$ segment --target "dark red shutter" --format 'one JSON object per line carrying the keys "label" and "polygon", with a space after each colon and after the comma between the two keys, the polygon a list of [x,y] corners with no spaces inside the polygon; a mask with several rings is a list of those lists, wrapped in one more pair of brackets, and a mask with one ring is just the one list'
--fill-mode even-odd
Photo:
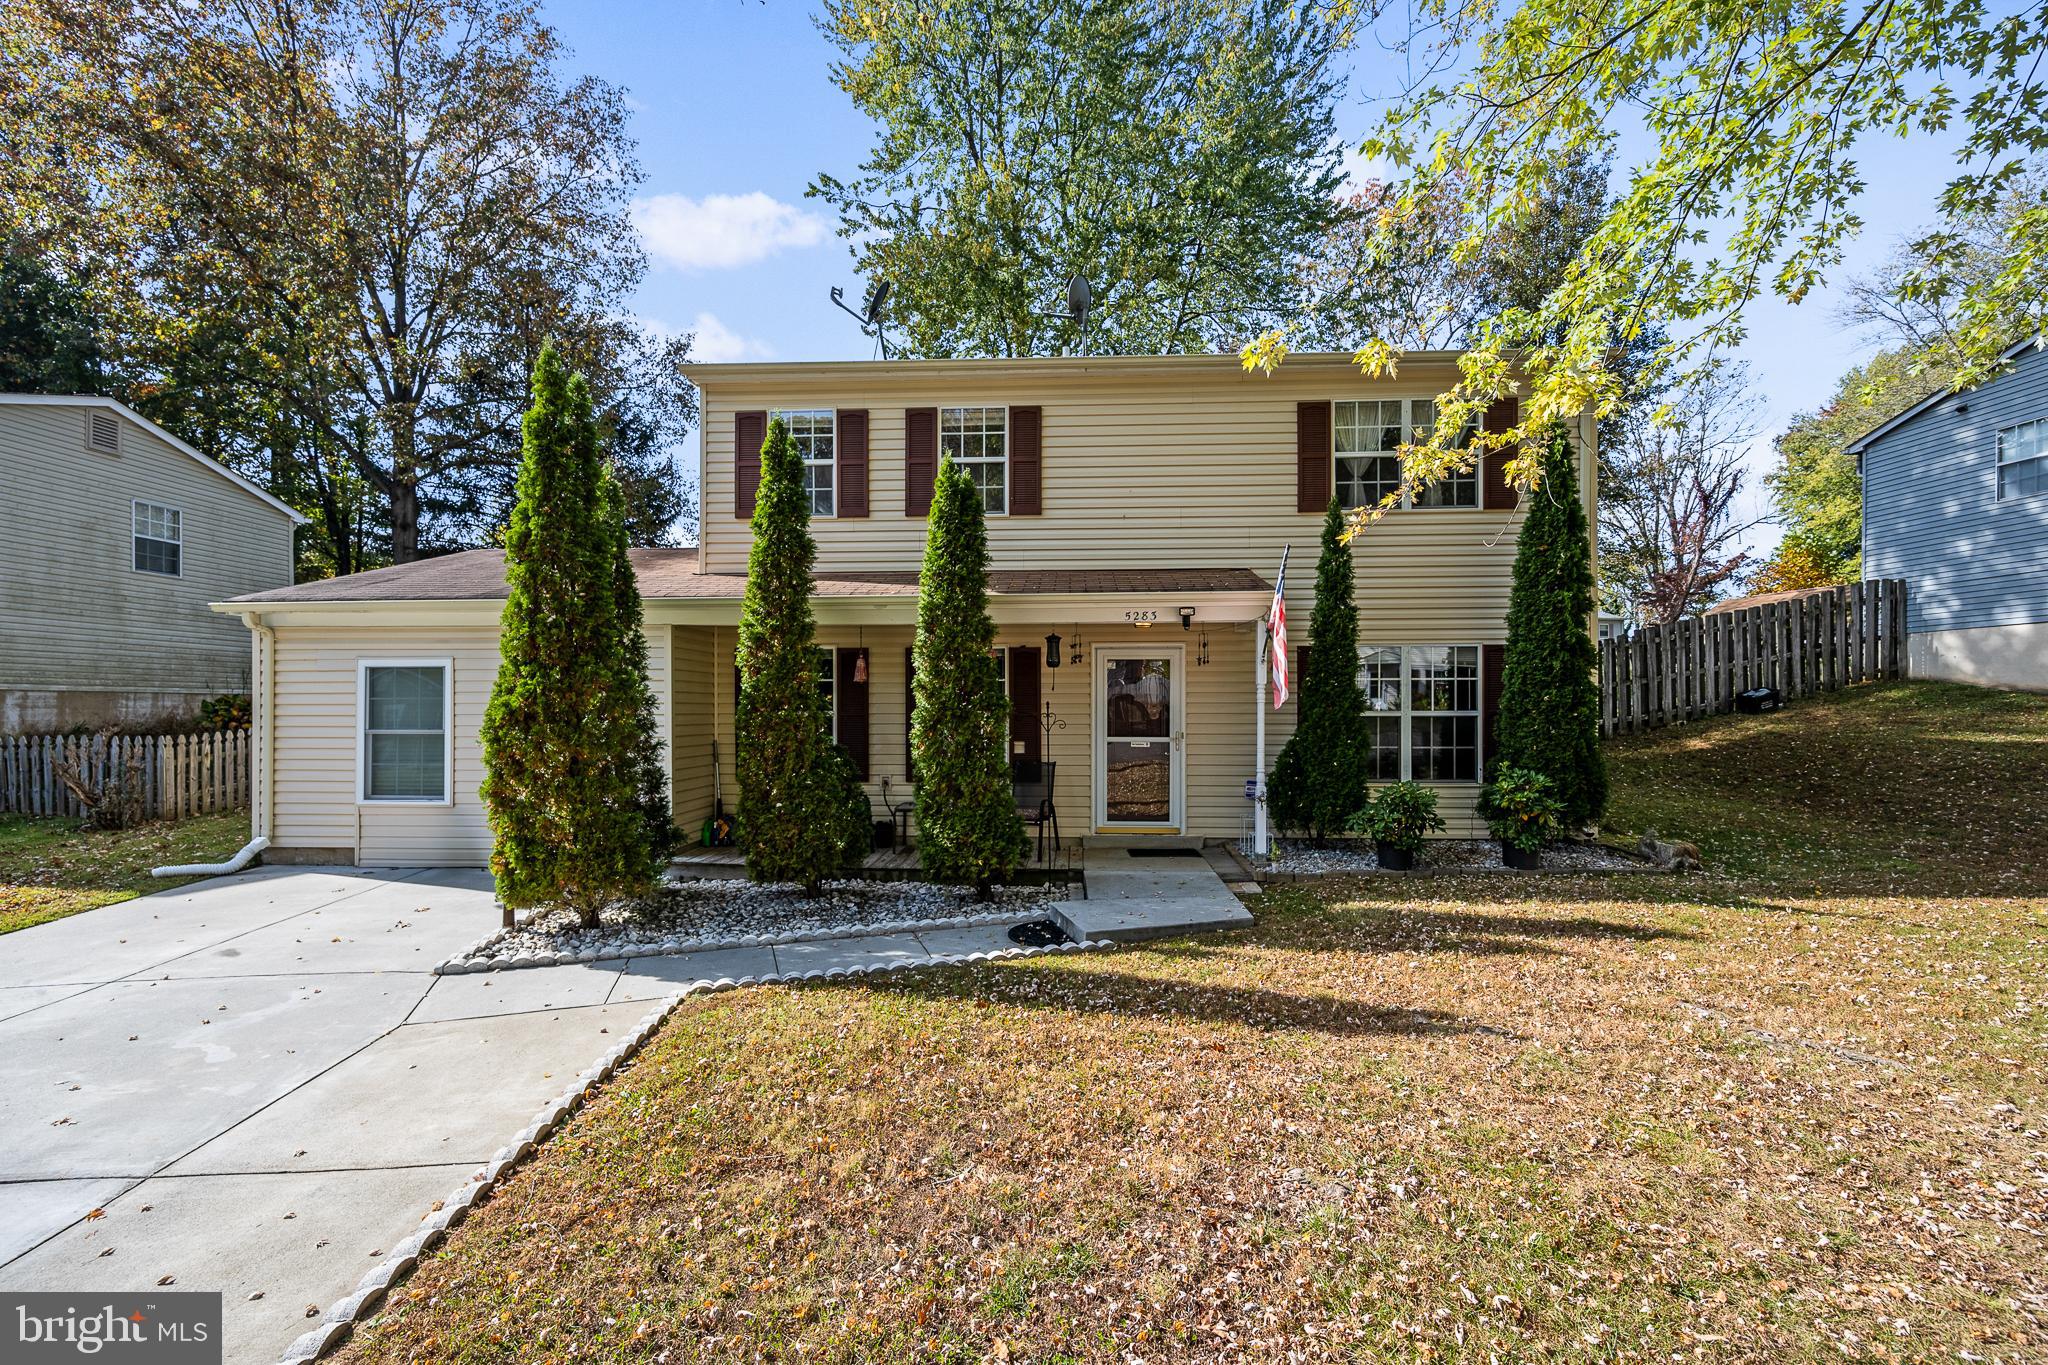
{"label": "dark red shutter", "polygon": [[924,517],[929,513],[934,488],[937,460],[937,410],[933,408],[908,409],[905,414],[905,516]]}
{"label": "dark red shutter", "polygon": [[1504,668],[1505,647],[1502,643],[1481,645],[1481,723],[1482,779],[1489,778],[1497,748],[1497,721]]}
{"label": "dark red shutter", "polygon": [[766,437],[766,413],[760,410],[735,413],[735,516],[739,519],[750,519],[754,511],[757,491],[761,475],[761,453]]}
{"label": "dark red shutter", "polygon": [[869,424],[867,410],[839,410],[836,416],[837,470],[838,485],[836,516],[862,519],[869,515]]}
{"label": "dark red shutter", "polygon": [[916,773],[911,739],[915,706],[915,680],[914,647],[905,646],[905,703],[906,781],[915,784]]}
{"label": "dark red shutter", "polygon": [[[1484,510],[1511,511],[1517,507],[1519,495],[1507,479],[1505,464],[1513,456],[1510,450],[1503,448],[1488,451],[1482,459],[1479,472]],[[1505,397],[1488,406],[1484,419],[1484,430],[1491,432],[1505,431],[1518,423],[1519,402],[1516,397]]]}
{"label": "dark red shutter", "polygon": [[1020,760],[1035,764],[1042,758],[1042,731],[1040,717],[1042,650],[1035,646],[1020,646],[1009,649],[1010,721],[1011,755],[1013,762]]}
{"label": "dark red shutter", "polygon": [[1009,439],[1010,483],[1008,512],[1014,515],[1041,515],[1043,510],[1042,497],[1042,409],[1037,406],[1014,406],[1009,409]]}
{"label": "dark red shutter", "polygon": [[868,682],[856,678],[859,662],[867,657],[866,649],[842,648],[835,651],[835,697],[837,708],[837,741],[850,755],[862,780],[870,778],[870,699]]}
{"label": "dark red shutter", "polygon": [[1332,491],[1332,411],[1329,401],[1298,403],[1297,408],[1297,512],[1321,514],[1326,510]]}

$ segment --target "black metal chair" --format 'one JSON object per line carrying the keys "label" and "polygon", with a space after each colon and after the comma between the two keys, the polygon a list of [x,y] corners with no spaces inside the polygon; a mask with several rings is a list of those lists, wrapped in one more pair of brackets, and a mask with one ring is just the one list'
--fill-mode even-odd
{"label": "black metal chair", "polygon": [[1053,848],[1059,847],[1060,837],[1054,796],[1056,761],[1012,759],[1013,792],[1017,811],[1021,819],[1035,829],[1039,865],[1047,866],[1047,832],[1049,827]]}

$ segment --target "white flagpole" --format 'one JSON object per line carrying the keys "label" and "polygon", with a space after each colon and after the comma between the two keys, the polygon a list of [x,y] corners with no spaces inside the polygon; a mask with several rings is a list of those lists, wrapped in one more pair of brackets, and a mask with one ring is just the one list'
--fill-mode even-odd
{"label": "white flagpole", "polygon": [[1262,619],[1259,624],[1255,655],[1255,712],[1256,716],[1255,771],[1255,854],[1262,858],[1269,857],[1269,848],[1265,783],[1266,767],[1266,692],[1270,622]]}

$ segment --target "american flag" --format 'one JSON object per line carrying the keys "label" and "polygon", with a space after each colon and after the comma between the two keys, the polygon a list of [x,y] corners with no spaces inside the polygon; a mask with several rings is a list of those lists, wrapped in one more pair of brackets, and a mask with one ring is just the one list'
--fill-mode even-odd
{"label": "american flag", "polygon": [[1288,648],[1284,588],[1286,568],[1291,547],[1283,547],[1283,555],[1267,622],[1269,629],[1271,654],[1273,706],[1276,710],[1283,707],[1289,696]]}

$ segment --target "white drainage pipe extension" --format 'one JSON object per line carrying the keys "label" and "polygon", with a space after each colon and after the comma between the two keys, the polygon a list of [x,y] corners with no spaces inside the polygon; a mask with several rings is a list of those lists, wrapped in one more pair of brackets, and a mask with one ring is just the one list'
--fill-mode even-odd
{"label": "white drainage pipe extension", "polygon": [[150,870],[153,877],[210,876],[233,874],[243,870],[270,845],[267,837],[258,837],[253,839],[228,860],[222,863],[160,866]]}

